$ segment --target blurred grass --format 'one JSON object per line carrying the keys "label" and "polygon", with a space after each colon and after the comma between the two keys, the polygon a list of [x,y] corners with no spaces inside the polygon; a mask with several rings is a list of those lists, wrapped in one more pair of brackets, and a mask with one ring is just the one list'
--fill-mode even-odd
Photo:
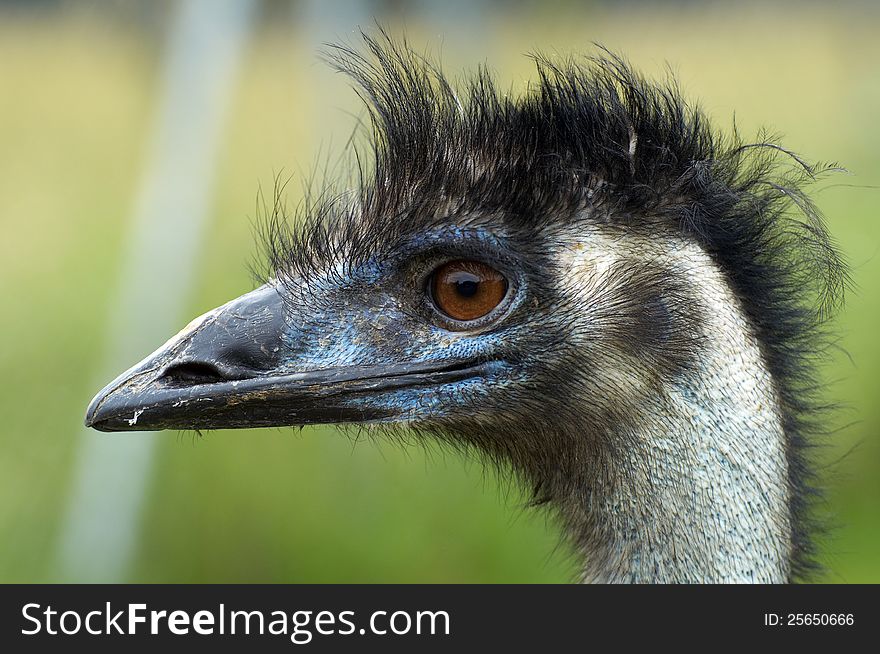
{"label": "blurred grass", "polygon": [[[0,294],[2,301],[0,367],[0,581],[52,581],[53,558],[83,412],[94,390],[126,222],[131,212],[156,100],[159,45],[141,31],[62,13],[0,20]],[[442,48],[448,72],[486,60],[516,92],[532,77],[526,51],[584,52],[594,40],[621,51],[647,72],[660,75],[671,61],[687,93],[727,128],[734,114],[744,135],[765,124],[784,133],[786,145],[814,159],[838,160],[853,173],[818,184],[816,197],[852,266],[857,287],[838,323],[844,349],[827,368],[829,399],[846,404],[833,426],[857,422],[837,434],[823,456],[831,462],[860,442],[855,453],[827,471],[830,491],[825,511],[837,525],[826,558],[829,581],[880,582],[880,408],[880,354],[874,328],[880,318],[880,229],[876,220],[880,179],[880,134],[874,127],[880,108],[878,20],[850,9],[771,7],[608,11],[566,15],[521,8],[494,16],[479,43],[469,48]],[[517,507],[519,499],[476,463],[417,448],[405,452],[387,444],[352,444],[328,429],[215,432],[202,438],[168,433],[162,440],[131,581],[523,581],[566,581],[573,569],[551,523]],[[198,285],[180,322],[249,289],[250,225],[258,186],[270,187],[277,171],[308,170],[322,143],[347,137],[358,104],[341,80],[316,64],[311,41],[292,25],[263,29],[248,52],[221,152],[213,218],[200,254]],[[439,49],[435,26],[415,22],[408,25],[410,40]]]}

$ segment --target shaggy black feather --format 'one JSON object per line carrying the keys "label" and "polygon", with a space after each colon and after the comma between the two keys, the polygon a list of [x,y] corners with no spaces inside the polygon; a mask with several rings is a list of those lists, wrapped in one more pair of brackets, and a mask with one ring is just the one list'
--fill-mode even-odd
{"label": "shaggy black feather", "polygon": [[[714,258],[739,300],[758,338],[780,396],[786,434],[792,504],[793,546],[792,578],[803,579],[814,569],[815,528],[811,506],[818,493],[809,450],[823,430],[820,386],[814,377],[815,363],[826,352],[820,326],[841,300],[847,275],[819,212],[802,189],[833,165],[810,165],[763,133],[752,143],[714,131],[704,113],[686,102],[674,81],[655,83],[638,74],[620,57],[605,51],[599,56],[567,60],[534,55],[539,80],[519,98],[498,90],[485,67],[456,88],[432,62],[383,34],[364,37],[367,53],[336,45],[330,51],[331,64],[354,80],[372,118],[371,157],[357,152],[357,177],[351,191],[328,190],[312,198],[290,222],[278,202],[261,232],[267,247],[271,275],[281,280],[307,280],[317,271],[331,272],[336,261],[353,267],[412,233],[473,215],[495,215],[511,233],[534,234],[551,225],[585,216],[649,234],[670,229],[693,240]],[[635,326],[648,338],[669,339],[668,307],[660,295],[646,298],[650,318]],[[540,477],[533,479],[539,503],[548,483]]]}

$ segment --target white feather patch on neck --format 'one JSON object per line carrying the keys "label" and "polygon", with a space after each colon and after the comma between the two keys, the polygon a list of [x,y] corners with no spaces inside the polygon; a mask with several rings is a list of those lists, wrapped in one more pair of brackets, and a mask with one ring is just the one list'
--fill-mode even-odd
{"label": "white feather patch on neck", "polygon": [[[588,582],[785,582],[789,574],[790,544],[789,491],[784,433],[776,390],[757,341],[723,275],[710,256],[696,244],[675,235],[649,239],[604,227],[592,229],[556,253],[562,269],[567,271],[568,292],[581,295],[579,306],[590,307],[591,297],[623,261],[655,262],[687,280],[701,309],[703,346],[697,354],[698,367],[674,382],[665,382],[660,393],[634,383],[632,370],[600,370],[614,387],[629,387],[638,426],[624,433],[607,433],[605,437],[618,440],[597,471],[591,471],[592,487],[564,502],[563,509],[587,560],[582,579]],[[590,317],[588,309],[577,329],[584,331],[583,347],[590,347]]]}

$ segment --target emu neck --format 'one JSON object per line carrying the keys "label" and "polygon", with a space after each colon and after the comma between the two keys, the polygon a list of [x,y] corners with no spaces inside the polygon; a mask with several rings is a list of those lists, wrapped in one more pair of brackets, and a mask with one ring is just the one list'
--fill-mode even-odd
{"label": "emu neck", "polygon": [[758,344],[742,314],[737,301],[709,257],[693,246],[664,252],[664,261],[686,277],[703,307],[702,340],[695,368],[634,400],[632,424],[607,433],[599,454],[594,454],[584,485],[564,502],[569,524],[587,560],[582,579],[588,582],[685,583],[708,582],[784,582],[788,580],[791,534],[785,437],[773,381],[765,365]]}

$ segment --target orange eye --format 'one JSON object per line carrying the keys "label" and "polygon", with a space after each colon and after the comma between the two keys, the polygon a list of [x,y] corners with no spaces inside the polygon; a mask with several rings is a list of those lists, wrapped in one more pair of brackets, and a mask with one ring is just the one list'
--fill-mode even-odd
{"label": "orange eye", "polygon": [[507,281],[502,274],[487,265],[476,261],[458,260],[444,264],[434,271],[429,282],[432,297],[437,308],[452,319],[460,321],[470,321],[484,316],[494,309],[505,297],[507,290]]}

